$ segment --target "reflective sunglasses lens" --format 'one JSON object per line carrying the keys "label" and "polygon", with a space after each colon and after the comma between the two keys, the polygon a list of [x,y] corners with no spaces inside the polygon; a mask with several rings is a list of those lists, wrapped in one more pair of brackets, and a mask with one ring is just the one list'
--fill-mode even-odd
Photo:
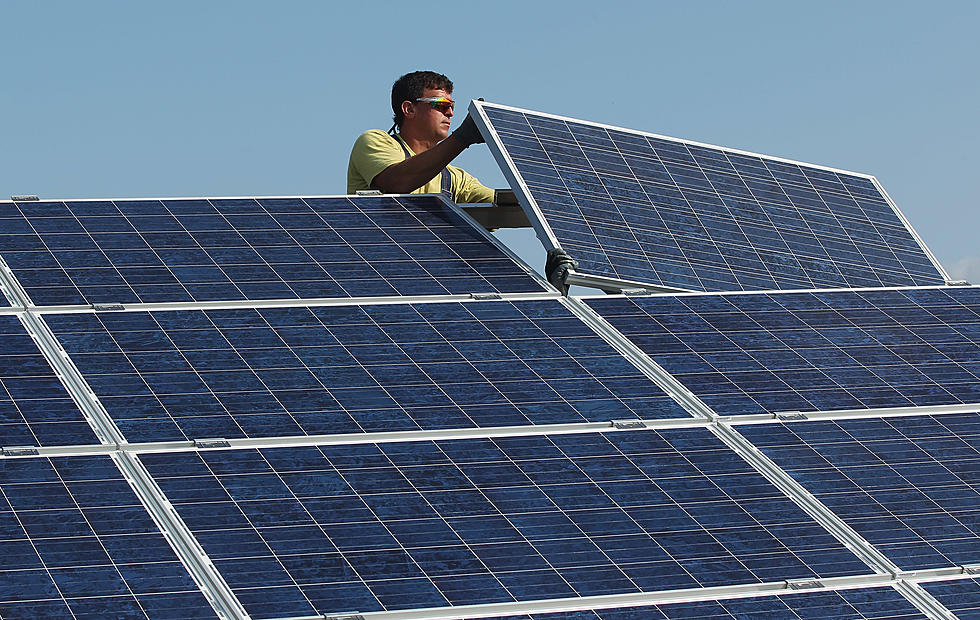
{"label": "reflective sunglasses lens", "polygon": [[446,113],[454,108],[454,101],[447,98],[422,98],[415,101],[428,103],[432,108],[438,110],[443,113]]}

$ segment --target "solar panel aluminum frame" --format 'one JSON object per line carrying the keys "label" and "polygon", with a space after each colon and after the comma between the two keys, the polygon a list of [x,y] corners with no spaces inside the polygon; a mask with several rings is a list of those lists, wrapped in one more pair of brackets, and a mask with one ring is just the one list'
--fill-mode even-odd
{"label": "solar panel aluminum frame", "polygon": [[[470,116],[474,119],[494,157],[511,186],[534,229],[547,250],[560,249],[561,245],[532,194],[518,172],[517,167],[503,145],[503,143],[485,112],[485,108],[495,108],[508,111],[581,124],[597,128],[626,132],[667,141],[712,149],[717,149],[733,153],[865,178],[873,184],[943,278],[948,281],[951,277],[875,176],[726,147],[677,138],[606,124],[588,121],[494,103],[474,100],[469,107]],[[576,273],[577,281],[571,283],[595,287],[608,291],[616,292],[630,288],[642,288],[659,292],[687,292],[689,289],[672,289],[656,284]]]}
{"label": "solar panel aluminum frame", "polygon": [[[278,305],[306,305],[361,304],[389,300],[393,303],[408,303],[444,298],[448,300],[457,301],[468,299],[469,295],[450,295],[432,296],[408,296],[316,298],[272,300],[203,301],[124,304],[124,308],[138,308],[142,310],[226,307],[263,307],[267,304]],[[542,292],[524,293],[499,293],[503,298],[514,299],[552,297],[561,294],[550,282],[481,225],[463,208],[443,194],[378,194],[369,198],[386,197],[400,199],[405,198],[436,197],[506,257],[515,263],[517,267],[542,287]],[[138,200],[142,201],[191,200],[263,200],[286,199],[335,199],[346,198],[354,201],[368,196],[334,194],[330,195],[212,196],[147,197],[131,198],[95,198],[75,199],[57,198],[45,199],[44,202],[70,202],[75,203]],[[38,305],[34,303],[11,269],[3,259],[0,248],[0,287],[7,296],[14,308],[28,308],[39,311],[84,311],[92,309],[92,305]],[[0,204],[16,204],[11,200],[0,200]],[[0,312],[11,309],[0,307]]]}
{"label": "solar panel aluminum frame", "polygon": [[[634,427],[620,428],[611,421],[499,427],[446,429],[317,435],[245,438],[221,440],[215,439],[210,440],[166,441],[43,447],[36,448],[37,454],[11,456],[7,458],[45,457],[122,453],[143,454],[165,452],[169,453],[178,452],[295,447],[406,443],[424,441],[443,441],[592,433],[611,433],[637,431]],[[643,424],[643,428],[649,430],[707,428],[711,422],[694,417],[651,420],[629,420]],[[222,444],[213,446],[205,446],[209,441]]]}
{"label": "solar panel aluminum frame", "polygon": [[6,298],[11,307],[6,308],[0,307],[0,310],[10,311],[23,310],[27,305],[29,298],[26,292],[20,284],[13,272],[4,259],[0,255],[0,291]]}
{"label": "solar panel aluminum frame", "polygon": [[[268,620],[347,620],[352,617],[367,620],[449,620],[499,618],[531,614],[553,614],[659,605],[733,600],[746,598],[787,596],[804,592],[829,592],[876,587],[899,587],[893,578],[877,575],[863,576],[828,578],[820,580],[820,585],[805,590],[793,589],[791,582],[771,582],[762,584],[708,587],[643,593],[614,594],[500,603],[488,603],[447,607],[333,614],[310,616],[282,616]],[[943,615],[936,618],[949,618]]]}

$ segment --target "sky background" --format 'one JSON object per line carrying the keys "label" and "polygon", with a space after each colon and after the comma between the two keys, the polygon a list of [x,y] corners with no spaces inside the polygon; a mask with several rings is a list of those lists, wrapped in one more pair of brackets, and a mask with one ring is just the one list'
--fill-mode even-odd
{"label": "sky background", "polygon": [[[36,194],[43,198],[92,198],[344,194],[350,145],[363,130],[391,126],[390,86],[399,75],[417,69],[435,69],[452,77],[461,110],[474,98],[875,175],[953,276],[980,283],[980,126],[976,118],[980,105],[980,2],[575,2],[285,2],[50,2],[1,0],[0,113],[0,196]],[[486,146],[473,146],[455,161],[490,186],[505,187],[504,179]],[[540,270],[545,254],[530,230],[499,231],[498,236]]]}

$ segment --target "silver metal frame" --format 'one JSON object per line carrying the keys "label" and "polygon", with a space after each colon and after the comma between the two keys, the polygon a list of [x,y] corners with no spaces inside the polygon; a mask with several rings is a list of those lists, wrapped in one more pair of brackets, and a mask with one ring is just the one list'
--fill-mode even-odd
{"label": "silver metal frame", "polygon": [[[733,291],[688,291],[664,293],[652,292],[650,296],[666,296],[679,297],[702,296],[733,296],[756,295],[777,295],[801,293],[835,293],[916,290],[930,290],[934,289],[943,290],[971,288],[980,288],[980,284],[964,286],[950,286],[937,284],[924,286],[899,286],[877,287],[843,288],[784,289]],[[584,295],[576,297],[581,300],[596,299],[607,299],[611,295]]]}
{"label": "silver metal frame", "polygon": [[621,293],[626,290],[635,289],[642,289],[652,292],[671,293],[694,292],[689,289],[684,289],[654,285],[636,281],[626,280],[582,273],[571,269],[567,274],[564,282],[570,286],[578,285],[616,293]]}
{"label": "silver metal frame", "polygon": [[[927,245],[874,175],[861,173],[722,146],[688,140],[627,128],[483,101],[471,101],[469,112],[477,124],[498,164],[515,192],[530,221],[548,250],[561,246],[530,191],[518,172],[516,166],[504,147],[502,141],[486,115],[485,108],[493,108],[605,129],[630,133],[678,143],[719,150],[858,177],[867,179],[877,188],[896,215],[913,237],[944,279],[949,280],[950,276]],[[633,283],[645,288],[658,286],[648,283]]]}
{"label": "silver metal frame", "polygon": [[[562,247],[547,222],[544,216],[523,180],[517,172],[516,166],[510,156],[506,151],[495,129],[491,124],[484,110],[486,102],[472,101],[469,107],[469,115],[473,118],[504,175],[508,180],[538,237],[548,250]],[[517,111],[525,111],[494,104],[489,105]]]}
{"label": "silver metal frame", "polygon": [[960,572],[953,573],[950,569],[937,569],[912,576],[866,575],[823,579],[811,582],[813,587],[795,587],[811,585],[796,581],[767,582],[759,584],[683,589],[634,594],[601,595],[576,598],[568,598],[407,610],[368,612],[349,612],[345,614],[329,615],[280,617],[274,620],[320,620],[358,618],[365,620],[443,620],[466,619],[524,614],[539,614],[636,607],[641,606],[778,596],[791,596],[796,593],[811,592],[829,592],[868,588],[894,588],[928,617],[938,620],[955,620],[955,616],[926,593],[931,602],[922,599],[921,595],[913,591],[919,583],[957,580],[971,577]]}

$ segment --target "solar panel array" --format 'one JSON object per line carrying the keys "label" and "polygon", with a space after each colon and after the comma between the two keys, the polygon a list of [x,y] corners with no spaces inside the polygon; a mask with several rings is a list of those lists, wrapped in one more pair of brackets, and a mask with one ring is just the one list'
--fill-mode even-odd
{"label": "solar panel array", "polygon": [[140,458],[251,613],[261,618],[274,609],[287,616],[348,607],[363,611],[489,603],[770,581],[781,578],[829,577],[865,573],[868,567],[704,428],[679,431],[521,437],[336,447],[318,446],[206,453],[151,454]]}
{"label": "solar panel array", "polygon": [[[398,618],[401,610],[433,618],[916,618],[974,611],[976,583],[964,575],[977,560],[976,488],[980,445],[979,371],[980,289],[970,287],[631,296],[567,300],[440,196],[331,197],[21,202],[0,203],[0,280],[12,308],[0,309],[0,546],[0,616],[88,618]],[[483,106],[511,153],[534,204],[574,205],[590,221],[588,240],[568,217],[539,222],[593,274],[672,287],[710,290],[943,283],[941,271],[871,178],[568,121],[522,116],[539,141],[535,152],[501,106]]]}
{"label": "solar panel array", "polygon": [[542,287],[436,196],[409,197],[194,199],[41,202],[9,202],[0,204],[0,246],[5,260],[35,305],[172,302],[392,296],[542,291]]}
{"label": "solar panel array", "polygon": [[109,456],[78,456],[57,458],[5,459],[0,474],[0,546],[3,550],[0,571],[0,614],[4,618],[114,618],[135,617],[214,618],[218,617]]}
{"label": "solar panel array", "polygon": [[706,403],[725,415],[980,403],[980,289],[971,286],[901,290],[849,291],[589,299],[589,305]]}
{"label": "solar panel array", "polygon": [[49,315],[45,319],[128,441],[162,441],[212,437],[235,438],[561,423],[652,417],[689,417],[688,413],[556,300],[490,303],[453,303],[248,309]]}
{"label": "solar panel array", "polygon": [[563,248],[577,260],[583,273],[654,286],[703,291],[890,286],[942,284],[945,279],[922,243],[871,177],[482,102],[473,102],[470,112],[484,128],[487,141],[546,245]]}
{"label": "solar panel array", "polygon": [[904,571],[909,570],[980,564],[980,492],[975,488],[980,477],[980,413],[941,416],[919,416],[888,419],[876,418],[819,422],[800,425],[757,425],[739,429],[747,438]]}

